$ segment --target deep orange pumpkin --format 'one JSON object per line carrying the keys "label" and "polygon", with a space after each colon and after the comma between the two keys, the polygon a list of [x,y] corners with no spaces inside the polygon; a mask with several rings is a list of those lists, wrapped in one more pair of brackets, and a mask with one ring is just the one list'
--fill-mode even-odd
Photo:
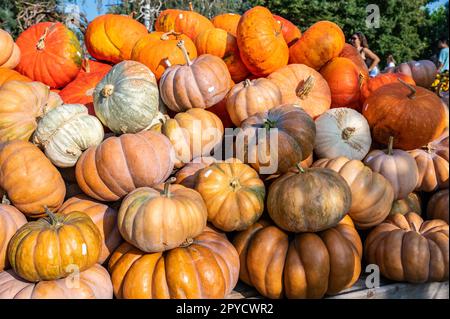
{"label": "deep orange pumpkin", "polygon": [[378,76],[369,79],[362,84],[361,89],[361,102],[364,103],[367,98],[375,91],[379,88],[387,84],[392,83],[397,83],[399,78],[406,82],[410,84],[415,85],[413,78],[407,75],[400,73],[386,73],[384,74],[379,74]]}
{"label": "deep orange pumpkin", "polygon": [[218,28],[222,29],[226,31],[234,36],[236,36],[237,32],[237,28],[241,15],[233,13],[226,13],[215,16],[211,21],[216,28]]}
{"label": "deep orange pumpkin", "polygon": [[29,82],[32,80],[27,77],[22,75],[18,72],[14,70],[9,69],[0,67],[0,86],[1,86],[5,83],[11,81],[22,81]]}
{"label": "deep orange pumpkin", "polygon": [[358,67],[359,71],[363,74],[366,79],[369,79],[369,73],[368,68],[361,56],[356,48],[351,45],[352,44],[345,43],[343,48],[339,56],[340,57],[348,58],[349,59]]}
{"label": "deep orange pumpkin", "polygon": [[288,45],[289,46],[293,45],[301,36],[301,32],[299,28],[291,22],[288,20],[282,17],[277,15],[273,15],[273,16],[281,26],[282,28],[282,33],[285,40]]}

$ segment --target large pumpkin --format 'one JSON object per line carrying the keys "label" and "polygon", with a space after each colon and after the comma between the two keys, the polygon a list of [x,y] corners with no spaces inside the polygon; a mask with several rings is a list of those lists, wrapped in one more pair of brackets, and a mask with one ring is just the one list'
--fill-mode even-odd
{"label": "large pumpkin", "polygon": [[17,71],[1,67],[0,68],[0,87],[4,84],[10,81],[18,81],[29,82],[32,80],[25,76],[24,76],[18,72]]}
{"label": "large pumpkin", "polygon": [[318,70],[330,60],[333,58],[338,57],[344,46],[345,42],[345,35],[339,26],[332,22],[328,21],[319,21],[306,30],[298,41],[289,48],[289,63],[295,63],[304,64],[314,69]]}
{"label": "large pumpkin", "polygon": [[294,232],[315,232],[327,229],[336,226],[341,219],[345,216],[351,207],[352,199],[351,190],[345,179],[333,170],[326,168],[303,168],[297,164],[297,168],[293,168],[273,182],[269,189],[267,201],[268,212],[273,221],[281,228],[287,231]]}
{"label": "large pumpkin", "polygon": [[0,67],[4,68],[13,69],[17,66],[20,60],[21,55],[20,48],[15,44],[13,39],[9,33],[1,29],[0,30],[0,46],[2,49],[0,53]]}
{"label": "large pumpkin", "polygon": [[75,34],[63,24],[58,22],[42,22],[32,26],[19,35],[16,42],[21,51],[21,58],[16,70],[35,81],[39,81],[53,88],[59,88],[64,86],[73,80],[77,75],[80,70],[82,62],[82,50],[79,42]]}
{"label": "large pumpkin", "polygon": [[352,45],[348,43],[345,43],[343,48],[338,57],[342,57],[350,59],[358,68],[360,72],[364,77],[365,79],[369,79],[369,73],[368,68],[365,62],[362,58],[357,49]]}
{"label": "large pumpkin", "polygon": [[408,83],[412,85],[416,85],[414,81],[410,76],[400,73],[384,73],[378,75],[375,77],[371,78],[366,81],[364,81],[361,87],[361,102],[364,103],[367,98],[375,91],[379,88],[387,84],[393,83],[397,83],[399,78]]}
{"label": "large pumpkin", "polygon": [[226,107],[231,119],[236,126],[238,126],[249,117],[259,112],[263,112],[281,104],[282,100],[281,92],[277,85],[265,78],[258,78],[260,79],[251,80],[247,79],[244,81],[233,86],[226,98]]}
{"label": "large pumpkin", "polygon": [[281,29],[285,42],[290,46],[296,42],[301,36],[301,32],[299,28],[291,22],[288,20],[282,17],[277,15],[273,15],[274,19],[281,25]]}
{"label": "large pumpkin", "polygon": [[184,167],[177,171],[175,176],[176,178],[175,183],[182,185],[186,187],[194,189],[197,182],[197,179],[199,174],[203,168],[207,167],[216,162],[216,160],[214,157],[204,156],[200,156],[202,157],[194,158],[191,162],[186,164]]}
{"label": "large pumpkin", "polygon": [[67,215],[74,211],[83,212],[89,216],[97,227],[100,233],[102,240],[102,246],[100,255],[97,263],[103,264],[120,244],[123,241],[117,226],[117,211],[111,207],[107,206],[107,205],[94,200],[84,195],[78,195],[73,197],[72,197],[65,201],[58,211],[59,214]]}
{"label": "large pumpkin", "polygon": [[127,243],[122,244],[112,256],[109,262],[109,270],[111,274],[115,296],[120,299],[191,299],[224,298],[230,293],[237,283],[239,275],[239,257],[236,250],[224,235],[207,228],[201,234],[188,243],[175,249],[164,252],[146,254]]}
{"label": "large pumpkin", "polygon": [[394,190],[389,181],[380,174],[373,171],[358,160],[351,160],[345,157],[338,157],[331,159],[322,159],[317,161],[312,165],[315,167],[321,167],[331,169],[340,174],[346,181],[350,187],[351,193],[351,206],[348,213],[359,229],[366,229],[377,225],[384,221],[389,214],[394,200]]}
{"label": "large pumpkin", "polygon": [[316,135],[314,149],[319,158],[335,158],[340,156],[344,156],[350,159],[362,160],[366,156],[370,149],[372,141],[370,129],[366,119],[358,112],[349,108],[335,108],[327,111],[316,119]]}
{"label": "large pumpkin", "polygon": [[434,81],[437,73],[437,69],[435,63],[429,60],[425,60],[415,61],[414,60],[406,63],[402,63],[395,68],[395,73],[402,73],[408,76],[412,77],[416,84],[417,85],[429,89]]}
{"label": "large pumpkin", "polygon": [[24,279],[33,282],[44,280],[53,280],[68,277],[75,269],[81,272],[95,265],[100,257],[102,241],[100,231],[88,215],[82,212],[74,211],[64,215],[60,214],[54,214],[47,210],[48,217],[27,223],[19,229],[11,239],[8,248],[8,257],[12,267],[17,274]]}
{"label": "large pumpkin", "polygon": [[170,142],[163,134],[151,131],[144,131],[136,134],[124,134],[118,137],[109,137],[98,146],[92,147],[85,151],[79,159],[76,166],[76,179],[83,192],[93,198],[104,201],[117,201],[138,187],[151,186],[161,183],[171,174],[174,166],[174,151]]}
{"label": "large pumpkin", "polygon": [[317,233],[305,233],[290,235],[279,228],[263,220],[236,235],[233,242],[239,254],[241,263],[240,274],[240,279],[247,284],[253,286],[265,297],[274,299],[285,297],[294,299],[305,298],[321,298],[327,294],[332,295],[352,286],[358,279],[361,272],[362,245],[361,240],[350,219],[347,215],[333,228]]}
{"label": "large pumpkin", "polygon": [[234,13],[226,13],[218,15],[211,19],[211,21],[216,28],[219,28],[224,30],[232,35],[236,37],[238,24],[241,17],[241,15]]}
{"label": "large pumpkin", "polygon": [[0,299],[113,299],[113,289],[111,279],[107,270],[97,264],[77,275],[72,275],[67,278],[49,281],[41,281],[37,283],[31,283],[24,280],[17,276],[12,270],[0,272]]}
{"label": "large pumpkin", "polygon": [[414,86],[404,82],[388,84],[383,86],[371,94],[364,104],[362,112],[368,121],[372,131],[372,136],[375,141],[384,145],[388,144],[389,137],[394,135],[394,147],[406,150],[410,150],[419,148],[436,139],[442,134],[446,126],[446,115],[445,108],[439,97],[432,92],[420,87]]}
{"label": "large pumpkin", "polygon": [[105,14],[97,17],[88,24],[85,36],[85,41],[86,47],[91,55],[98,60],[102,60],[114,63],[118,63],[124,60],[130,60],[133,47],[139,39],[145,36],[148,32],[144,25],[128,16],[115,14]]}
{"label": "large pumpkin", "polygon": [[410,212],[414,212],[420,215],[422,214],[422,205],[421,200],[418,194],[416,193],[410,193],[408,196],[402,199],[396,200],[393,203],[389,215],[394,215],[398,213],[404,215]]}
{"label": "large pumpkin", "polygon": [[286,65],[287,65],[289,57],[289,50],[282,33],[282,26],[274,18],[271,12],[266,7],[257,6],[244,13],[239,22],[237,30],[237,41],[242,60],[250,72],[258,76],[265,76]]}
{"label": "large pumpkin", "polygon": [[328,84],[321,74],[308,66],[300,64],[290,64],[281,68],[269,75],[268,78],[280,88],[282,96],[282,104],[297,104],[301,107],[313,118],[315,118],[330,108],[331,102],[331,93]]}
{"label": "large pumpkin", "polygon": [[259,177],[257,172],[249,166],[238,161],[233,161],[222,163],[215,163],[203,169],[198,175],[196,183],[196,189],[201,195],[206,203],[208,214],[208,221],[212,223],[215,227],[227,232],[245,229],[256,222],[264,211],[265,190],[264,183]]}
{"label": "large pumpkin", "polygon": [[449,190],[445,189],[434,194],[430,199],[427,206],[427,214],[428,218],[433,219],[440,219],[445,221],[449,224]]}
{"label": "large pumpkin", "polygon": [[17,208],[26,215],[32,217],[37,217],[42,216],[47,208],[53,211],[57,209],[63,202],[66,190],[64,182],[59,172],[38,148],[29,142],[21,141],[11,141],[11,142],[0,144],[0,188],[6,191],[9,199],[13,204]]}
{"label": "large pumpkin", "polygon": [[180,40],[177,45],[183,54],[186,62],[186,65],[174,65],[166,69],[160,80],[159,84],[161,99],[170,110],[177,112],[185,111],[192,108],[207,108],[212,106],[221,101],[229,91],[231,81],[231,77],[224,60],[209,54],[202,55],[191,61],[184,44],[184,40]]}
{"label": "large pumpkin", "polygon": [[[251,165],[261,174],[270,174],[287,172],[291,167],[304,160],[312,153],[316,131],[314,122],[310,116],[302,109],[295,105],[289,104],[275,107],[267,111],[258,113],[250,117],[241,123],[242,130],[238,135],[236,141],[236,153],[241,160],[239,154],[244,155],[243,160]],[[261,129],[266,129],[262,132],[261,133]]]}
{"label": "large pumpkin", "polygon": [[444,221],[436,219],[424,222],[420,216],[414,213],[409,213],[405,215],[397,214],[388,218],[384,223],[378,226],[370,233],[365,242],[364,250],[367,263],[378,265],[383,276],[391,280],[398,281],[404,281],[414,283],[419,283],[439,281],[446,281],[449,277],[449,225]]}

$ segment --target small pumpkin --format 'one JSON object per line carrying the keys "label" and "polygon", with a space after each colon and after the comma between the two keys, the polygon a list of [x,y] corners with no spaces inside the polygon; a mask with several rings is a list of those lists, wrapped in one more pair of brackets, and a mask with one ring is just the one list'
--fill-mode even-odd
{"label": "small pumpkin", "polygon": [[227,240],[226,236],[207,227],[201,234],[186,244],[174,249],[164,252],[146,254],[127,243],[122,244],[112,256],[109,262],[109,270],[111,274],[115,296],[120,299],[192,299],[225,298],[236,285],[239,275],[239,257],[233,245]]}
{"label": "small pumpkin", "polygon": [[0,87],[4,84],[10,81],[15,81],[30,82],[32,81],[28,77],[24,76],[18,72],[17,71],[6,68],[0,67]]}
{"label": "small pumpkin", "polygon": [[327,111],[318,117],[315,122],[316,126],[316,135],[314,149],[319,158],[336,158],[340,156],[344,156],[350,159],[362,160],[368,153],[372,144],[372,140],[369,126],[366,119],[358,112],[349,108],[335,108]]}
{"label": "small pumpkin", "polygon": [[410,212],[414,212],[421,216],[422,212],[422,205],[421,200],[418,194],[413,192],[403,199],[395,200],[392,205],[391,210],[389,214],[390,216],[394,215],[398,213],[404,215]]}
{"label": "small pumpkin", "polygon": [[281,30],[285,41],[288,45],[289,46],[293,45],[301,36],[301,32],[299,28],[291,22],[288,20],[282,17],[277,15],[273,15],[274,19],[281,25]]}
{"label": "small pumpkin", "polygon": [[226,13],[218,15],[211,19],[211,21],[215,27],[215,28],[219,28],[224,30],[232,35],[236,37],[237,33],[237,28],[241,15],[234,13]]}
{"label": "small pumpkin", "polygon": [[6,31],[0,28],[0,46],[2,50],[0,53],[0,67],[10,69],[14,69],[18,64],[20,60],[21,54],[20,49],[14,41],[11,35]]}
{"label": "small pumpkin", "polygon": [[413,61],[415,60],[404,63],[402,63],[396,67],[394,72],[398,73],[402,73],[413,78],[417,86],[420,86],[424,88],[429,89],[434,81],[437,73],[437,69],[435,63],[429,60]]}
{"label": "small pumpkin", "polygon": [[439,281],[446,281],[449,277],[449,226],[445,221],[436,219],[428,221],[423,221],[421,217],[415,213],[409,213],[405,215],[397,214],[389,217],[386,221],[375,228],[368,236],[366,240],[364,249],[367,263],[378,265],[383,276],[391,280],[398,281],[404,281],[414,283],[421,283]]}
{"label": "small pumpkin", "polygon": [[204,156],[198,157],[193,159],[190,163],[187,163],[184,167],[177,171],[175,176],[176,178],[175,183],[182,185],[189,188],[195,189],[195,187],[199,173],[203,168],[208,167],[212,164],[216,162],[216,159],[213,157]]}
{"label": "small pumpkin", "polygon": [[400,73],[383,73],[385,74],[380,74],[375,77],[370,78],[366,81],[364,81],[361,87],[361,102],[364,103],[367,98],[375,91],[379,88],[387,84],[393,83],[397,83],[399,78],[409,84],[415,85],[414,80],[410,76]]}
{"label": "small pumpkin", "polygon": [[360,72],[363,76],[365,79],[369,79],[369,73],[368,68],[365,62],[362,58],[357,49],[352,45],[348,43],[345,43],[343,48],[338,57],[342,57],[350,59],[358,68]]}
{"label": "small pumpkin", "polygon": [[448,225],[449,221],[449,190],[445,189],[438,192],[433,195],[430,199],[427,206],[427,214],[428,218],[433,219],[439,219],[444,220]]}

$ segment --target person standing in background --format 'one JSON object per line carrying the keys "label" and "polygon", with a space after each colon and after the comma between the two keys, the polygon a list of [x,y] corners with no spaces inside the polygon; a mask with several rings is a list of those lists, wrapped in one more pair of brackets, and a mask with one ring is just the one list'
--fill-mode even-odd
{"label": "person standing in background", "polygon": [[379,74],[378,63],[379,65],[380,59],[373,51],[372,52],[369,48],[367,40],[364,34],[360,32],[356,32],[351,38],[352,45],[356,48],[361,56],[365,62],[369,70],[369,76],[374,77]]}
{"label": "person standing in background", "polygon": [[394,68],[396,66],[396,62],[392,55],[390,55],[392,54],[388,55],[387,60],[387,68]]}
{"label": "person standing in background", "polygon": [[449,53],[448,40],[443,38],[438,41],[438,46],[440,50],[438,61],[438,73],[442,73],[449,70]]}

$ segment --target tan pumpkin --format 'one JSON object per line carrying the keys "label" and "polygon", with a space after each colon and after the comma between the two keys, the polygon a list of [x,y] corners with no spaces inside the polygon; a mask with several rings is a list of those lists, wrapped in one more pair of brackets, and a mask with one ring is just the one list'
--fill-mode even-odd
{"label": "tan pumpkin", "polygon": [[427,210],[427,214],[428,218],[433,219],[440,219],[445,221],[449,224],[449,190],[445,189],[434,194],[430,199],[428,203]]}
{"label": "tan pumpkin", "polygon": [[216,162],[216,160],[214,157],[202,156],[203,157],[194,158],[191,162],[186,164],[184,167],[177,171],[175,176],[176,178],[175,183],[182,185],[186,187],[194,189],[195,187],[199,172],[204,168],[207,167]]}
{"label": "tan pumpkin", "polygon": [[389,215],[394,215],[398,213],[404,215],[410,212],[414,212],[421,216],[422,212],[422,206],[421,200],[418,194],[416,193],[410,193],[408,196],[402,199],[396,200],[393,203]]}
{"label": "tan pumpkin", "polygon": [[21,55],[20,49],[14,41],[10,34],[4,30],[0,29],[0,46],[2,49],[0,53],[0,67],[11,69],[14,69],[19,63]]}
{"label": "tan pumpkin", "polygon": [[366,229],[377,225],[384,221],[390,212],[394,198],[394,190],[389,181],[380,174],[375,172],[358,160],[351,160],[345,157],[338,157],[331,159],[322,159],[315,162],[312,167],[319,167],[331,169],[340,174],[347,182],[351,190],[351,206],[348,212],[358,229]]}

